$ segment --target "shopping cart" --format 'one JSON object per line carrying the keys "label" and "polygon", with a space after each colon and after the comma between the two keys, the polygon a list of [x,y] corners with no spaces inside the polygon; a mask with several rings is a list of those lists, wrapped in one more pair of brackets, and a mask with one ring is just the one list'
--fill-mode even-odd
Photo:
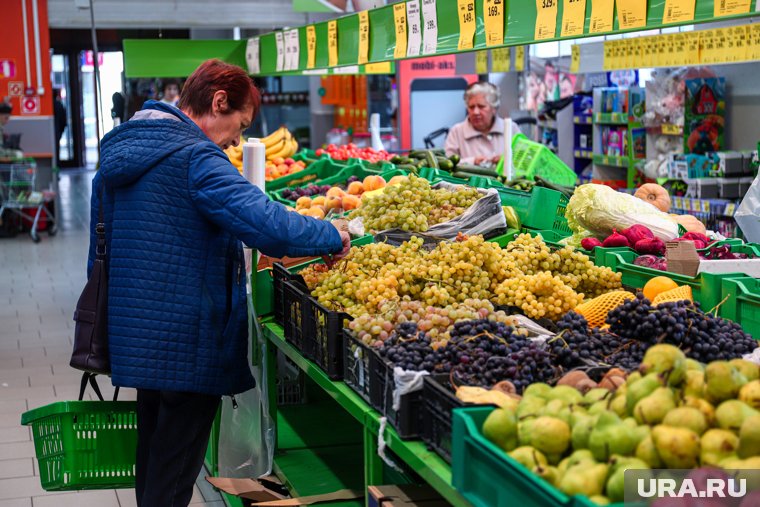
{"label": "shopping cart", "polygon": [[38,228],[41,216],[44,210],[48,233],[51,237],[57,232],[56,221],[48,205],[53,202],[54,197],[35,190],[35,185],[37,169],[34,159],[20,159],[0,163],[0,224],[3,219],[6,210],[21,217],[19,228],[23,226],[24,221],[31,222],[30,236],[34,242],[40,242]]}

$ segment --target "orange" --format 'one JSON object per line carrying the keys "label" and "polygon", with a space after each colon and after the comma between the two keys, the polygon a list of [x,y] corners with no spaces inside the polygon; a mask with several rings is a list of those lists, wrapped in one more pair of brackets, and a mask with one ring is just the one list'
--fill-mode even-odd
{"label": "orange", "polygon": [[659,276],[651,279],[646,283],[643,289],[644,296],[651,301],[652,301],[661,293],[677,288],[678,284],[670,278],[663,276]]}

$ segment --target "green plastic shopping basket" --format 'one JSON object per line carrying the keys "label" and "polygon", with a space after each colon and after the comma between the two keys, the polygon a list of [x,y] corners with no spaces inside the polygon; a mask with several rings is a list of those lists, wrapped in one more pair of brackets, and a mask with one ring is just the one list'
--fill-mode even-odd
{"label": "green plastic shopping basket", "polygon": [[47,491],[130,488],[134,487],[137,437],[136,402],[124,401],[65,401],[47,405],[22,414],[21,424],[31,426],[40,473],[41,485]]}
{"label": "green plastic shopping basket", "polygon": [[[554,153],[546,145],[529,140],[524,134],[516,134],[512,142],[512,156],[514,173],[513,178],[522,178],[533,179],[534,176],[538,176],[551,183],[558,185],[572,187],[576,185],[577,174],[570,168]],[[503,174],[503,156],[496,169],[499,174]]]}

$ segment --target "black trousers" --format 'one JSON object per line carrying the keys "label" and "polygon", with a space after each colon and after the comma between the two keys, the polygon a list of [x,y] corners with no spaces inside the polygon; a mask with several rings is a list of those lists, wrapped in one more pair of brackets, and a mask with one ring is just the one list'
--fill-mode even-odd
{"label": "black trousers", "polygon": [[191,499],[194,485],[200,471],[208,444],[211,427],[220,403],[220,397],[202,394],[138,389],[137,402],[138,437],[136,467],[136,498],[138,507],[186,507]]}

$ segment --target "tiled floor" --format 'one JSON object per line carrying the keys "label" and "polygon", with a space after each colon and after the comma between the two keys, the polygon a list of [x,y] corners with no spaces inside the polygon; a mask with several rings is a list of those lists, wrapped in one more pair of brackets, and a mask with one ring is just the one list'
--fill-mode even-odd
{"label": "tiled floor", "polygon": [[[76,301],[86,279],[86,263],[88,236],[90,183],[94,173],[87,171],[63,173],[59,185],[61,200],[59,234],[53,238],[43,233],[41,242],[35,245],[26,234],[12,239],[0,238],[0,507],[52,507],[71,506],[126,507],[135,505],[134,490],[109,490],[72,493],[48,493],[41,489],[30,428],[19,425],[22,412],[56,401],[73,400],[78,398],[80,374],[68,366],[71,352],[73,325],[71,318]],[[223,506],[222,498],[205,483],[202,472],[190,504],[196,506]],[[113,389],[106,378],[99,382],[105,397],[112,396]],[[134,390],[121,390],[120,399],[134,399]]]}

